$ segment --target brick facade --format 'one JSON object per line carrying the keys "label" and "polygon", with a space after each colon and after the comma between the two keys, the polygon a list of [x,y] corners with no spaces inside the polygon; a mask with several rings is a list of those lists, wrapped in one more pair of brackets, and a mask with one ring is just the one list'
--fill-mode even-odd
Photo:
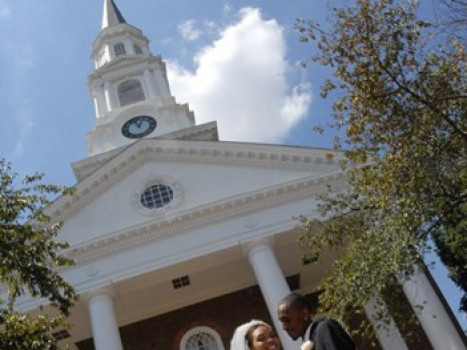
{"label": "brick facade", "polygon": [[[125,350],[179,350],[181,340],[184,334],[191,329],[198,326],[207,326],[218,332],[223,342],[225,349],[229,349],[230,338],[237,326],[254,318],[264,320],[265,322],[272,323],[265,303],[258,287],[251,287],[240,291],[232,293],[161,315],[140,321],[120,328],[123,346]],[[77,343],[79,350],[95,350],[91,339]]]}
{"label": "brick facade", "polygon": [[[125,350],[180,350],[180,343],[186,332],[195,327],[204,326],[214,329],[220,336],[226,350],[230,348],[230,340],[236,327],[252,319],[260,319],[272,325],[272,322],[267,307],[258,286],[254,286],[180,309],[140,321],[120,328],[123,346]],[[380,345],[356,338],[356,343],[359,350],[381,350]],[[79,350],[94,350],[92,338],[76,343]],[[352,329],[357,327],[363,316],[359,314],[350,321]],[[308,298],[312,305],[316,305],[317,294],[309,294]],[[430,349],[429,345],[425,348],[426,344],[418,344],[426,349]],[[418,328],[417,332],[422,331]]]}

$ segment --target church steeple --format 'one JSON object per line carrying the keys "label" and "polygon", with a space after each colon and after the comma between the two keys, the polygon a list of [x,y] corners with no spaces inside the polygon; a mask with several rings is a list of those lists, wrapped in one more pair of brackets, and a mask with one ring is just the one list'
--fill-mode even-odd
{"label": "church steeple", "polygon": [[105,29],[105,28],[114,26],[123,23],[127,23],[119,10],[115,4],[113,0],[104,0],[103,14],[102,21],[102,25],[101,29]]}
{"label": "church steeple", "polygon": [[148,44],[149,40],[144,36],[141,30],[127,23],[113,0],[104,0],[103,7],[102,26],[99,34],[94,42],[92,55],[95,64],[95,68],[99,68],[115,60],[120,56],[135,55],[150,55]]}
{"label": "church steeple", "polygon": [[102,27],[93,44],[92,53],[95,70],[89,77],[89,89],[95,105],[96,127],[87,134],[87,145],[90,155],[106,152],[129,144],[142,137],[155,137],[169,134],[184,129],[190,128],[195,125],[193,112],[189,111],[188,106],[178,104],[171,95],[164,62],[161,57],[152,55],[149,48],[149,41],[143,34],[141,30],[127,23],[113,0],[104,0]]}

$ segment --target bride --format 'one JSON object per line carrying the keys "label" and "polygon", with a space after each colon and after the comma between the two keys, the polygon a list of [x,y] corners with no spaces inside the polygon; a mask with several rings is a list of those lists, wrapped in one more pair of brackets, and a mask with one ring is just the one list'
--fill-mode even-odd
{"label": "bride", "polygon": [[282,346],[279,338],[271,326],[264,322],[259,320],[253,320],[236,328],[233,336],[231,342],[230,350],[282,350]]}

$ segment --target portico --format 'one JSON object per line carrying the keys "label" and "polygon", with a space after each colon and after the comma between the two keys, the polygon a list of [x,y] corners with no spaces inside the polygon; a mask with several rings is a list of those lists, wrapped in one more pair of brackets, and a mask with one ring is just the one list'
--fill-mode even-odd
{"label": "portico", "polygon": [[[265,307],[262,314],[255,315],[253,309],[251,317],[261,318],[269,317],[272,322],[276,322],[275,317],[277,302],[290,291],[285,277],[298,275],[301,291],[313,291],[326,268],[326,263],[319,266],[309,266],[301,264],[300,253],[296,244],[297,230],[291,229],[265,238],[236,241],[229,247],[207,254],[200,254],[196,257],[161,269],[143,273],[120,281],[107,282],[104,287],[91,288],[88,292],[84,293],[70,320],[76,325],[72,333],[72,338],[77,337],[76,342],[94,337],[95,350],[108,349],[111,343],[117,349],[122,343],[115,330],[156,316],[179,311],[183,315],[183,310],[193,305],[202,304],[210,300],[259,285],[262,291],[257,296],[259,303],[264,303]],[[175,278],[188,276],[190,284],[175,290],[173,282]],[[103,272],[93,263],[84,270],[96,279]],[[281,337],[285,343],[294,344],[283,332]],[[226,349],[231,335],[226,339],[222,338]],[[233,332],[235,325],[231,323],[229,332]],[[180,328],[185,328],[182,321]],[[275,325],[280,330],[280,324]],[[249,320],[245,318],[242,322]]]}

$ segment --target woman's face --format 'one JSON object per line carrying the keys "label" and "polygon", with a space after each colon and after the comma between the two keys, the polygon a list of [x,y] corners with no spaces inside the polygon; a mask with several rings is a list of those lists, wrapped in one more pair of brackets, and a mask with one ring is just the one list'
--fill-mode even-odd
{"label": "woman's face", "polygon": [[280,350],[282,349],[280,340],[276,334],[269,326],[261,325],[252,331],[250,337],[251,350]]}

